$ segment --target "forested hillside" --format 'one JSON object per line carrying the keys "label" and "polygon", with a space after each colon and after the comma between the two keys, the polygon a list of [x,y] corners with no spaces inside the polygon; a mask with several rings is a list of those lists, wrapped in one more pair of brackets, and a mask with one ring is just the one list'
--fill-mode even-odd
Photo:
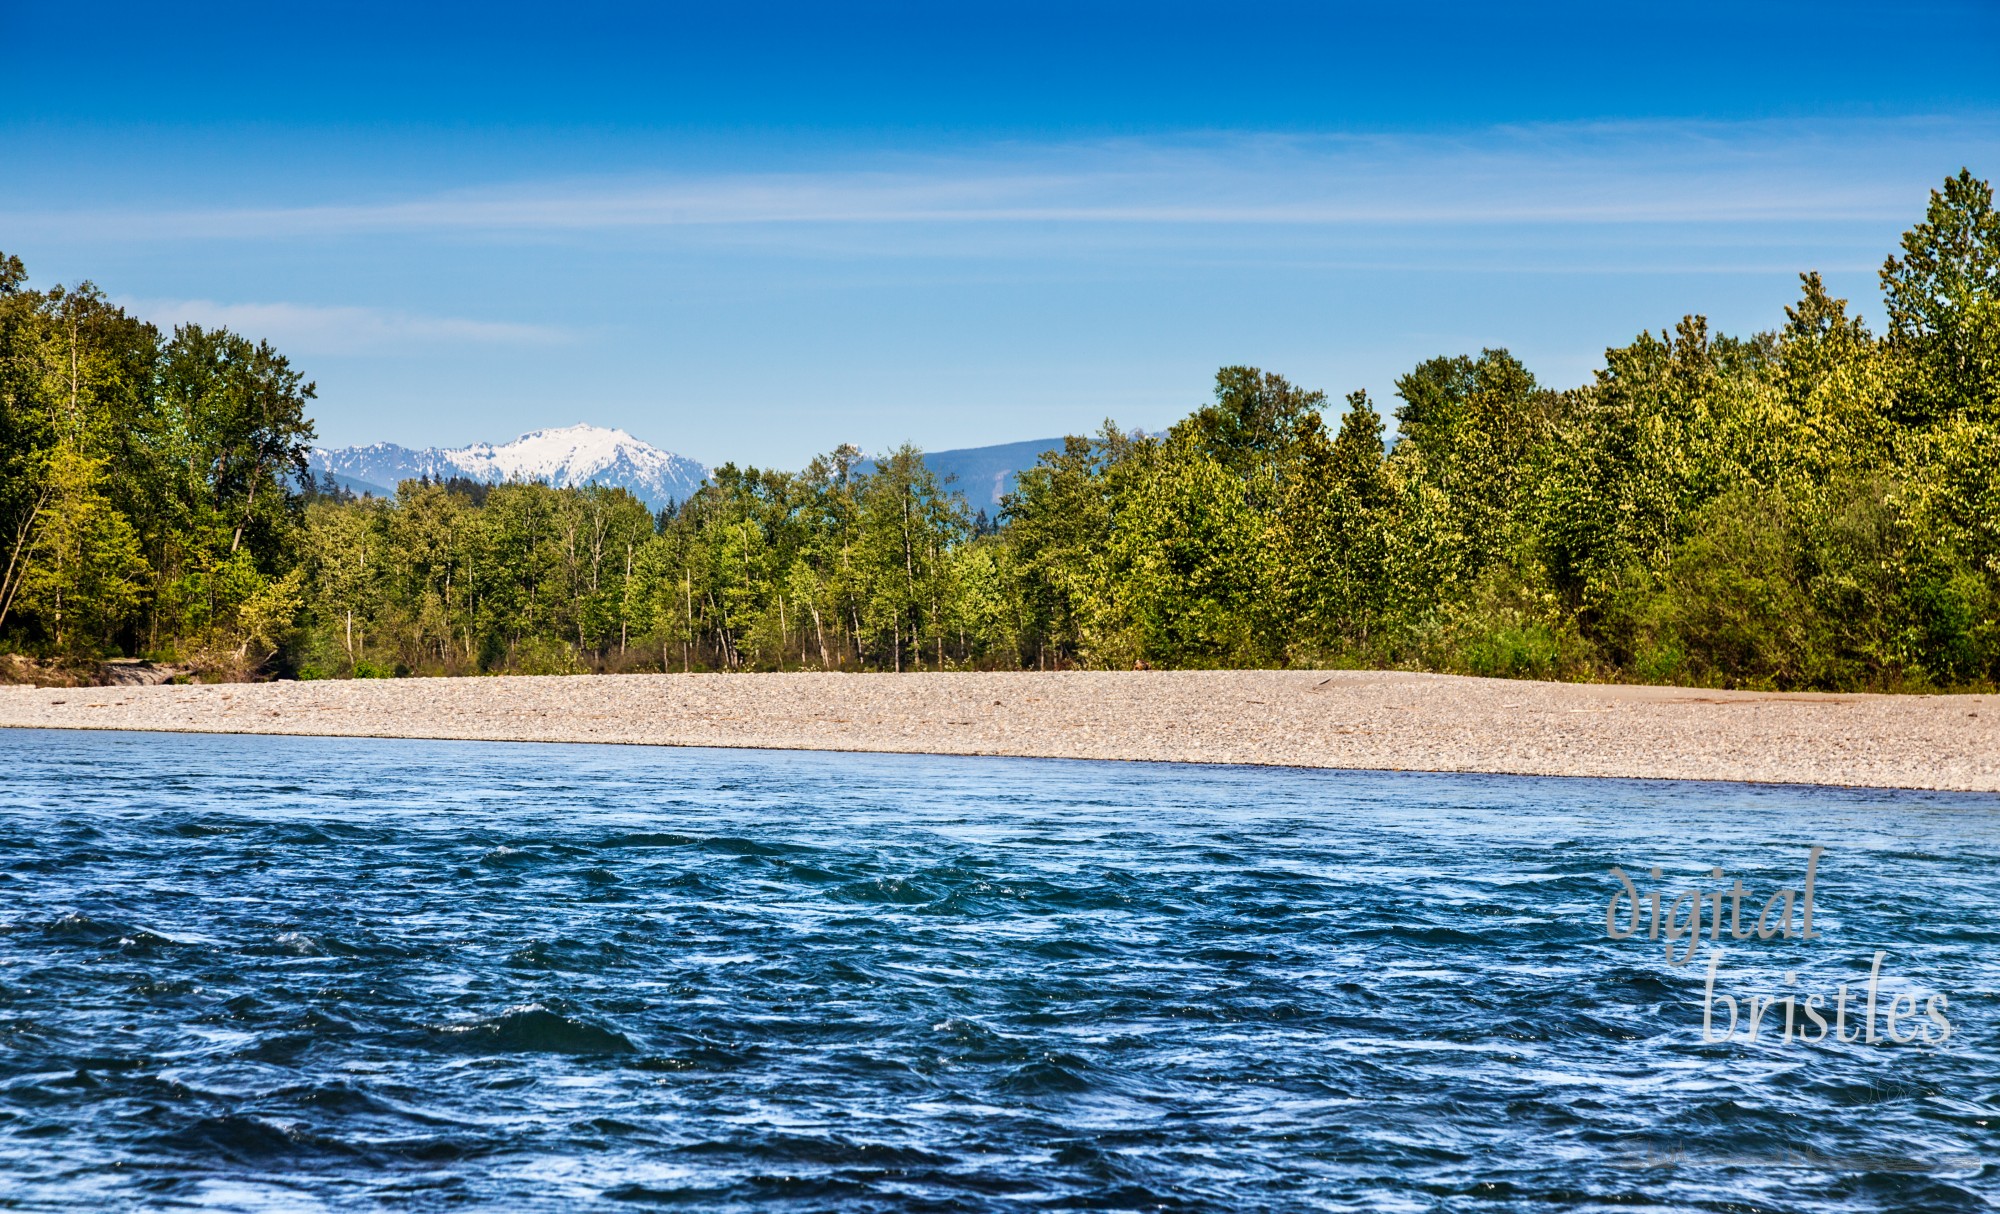
{"label": "forested hillside", "polygon": [[843,447],[794,474],[725,465],[698,494],[657,515],[622,490],[406,482],[389,501],[322,492],[303,472],[312,389],[269,347],[188,326],[164,336],[85,288],[29,291],[19,261],[0,260],[0,519],[7,548],[0,640],[16,651],[77,660],[124,652],[303,677],[508,671],[1296,666],[1391,666],[1501,675],[1789,688],[1931,689],[1990,686],[2000,679],[2000,227],[1989,186],[1964,172],[1946,182],[1881,271],[1886,330],[1875,335],[1811,273],[1776,329],[1744,338],[1715,334],[1699,316],[1609,351],[1592,384],[1554,391],[1503,349],[1429,360],[1397,381],[1393,446],[1377,405],[1358,392],[1333,411],[1324,396],[1252,367],[1219,371],[1213,401],[1159,436],[1072,437],[1023,475],[990,529],[907,448],[872,463]]}

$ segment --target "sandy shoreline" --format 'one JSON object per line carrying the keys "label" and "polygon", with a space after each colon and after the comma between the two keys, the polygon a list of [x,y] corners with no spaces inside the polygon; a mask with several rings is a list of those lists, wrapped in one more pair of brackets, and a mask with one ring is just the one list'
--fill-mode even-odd
{"label": "sandy shoreline", "polygon": [[1783,695],[1622,686],[1551,684],[1403,673],[1255,671],[856,675],[838,674],[652,675],[397,680],[59,689],[0,686],[0,727],[58,728],[811,749],[1583,776],[1607,776],[2000,791],[2000,696]]}

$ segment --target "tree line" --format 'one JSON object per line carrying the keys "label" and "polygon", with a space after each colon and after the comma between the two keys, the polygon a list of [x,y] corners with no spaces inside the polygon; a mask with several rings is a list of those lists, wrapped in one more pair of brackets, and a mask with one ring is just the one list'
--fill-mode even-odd
{"label": "tree line", "polygon": [[1507,676],[1833,690],[1989,687],[2000,680],[2000,228],[1990,186],[1965,171],[1947,180],[1880,271],[1886,327],[1876,335],[1811,273],[1778,329],[1745,338],[1715,334],[1699,316],[1608,351],[1591,384],[1552,390],[1504,349],[1428,360],[1395,382],[1394,434],[1365,392],[1341,404],[1254,367],[1222,368],[1211,401],[1158,436],[1104,424],[1025,469],[992,528],[908,446],[873,461],[844,446],[795,473],[725,465],[693,496],[656,513],[620,488],[405,482],[390,499],[354,498],[306,472],[310,387],[270,347],[189,325],[165,337],[86,288],[27,291],[19,261],[0,259],[0,516],[9,550],[0,595],[0,644],[43,655],[145,653],[308,677],[601,670],[912,670],[1271,666],[1412,668]]}

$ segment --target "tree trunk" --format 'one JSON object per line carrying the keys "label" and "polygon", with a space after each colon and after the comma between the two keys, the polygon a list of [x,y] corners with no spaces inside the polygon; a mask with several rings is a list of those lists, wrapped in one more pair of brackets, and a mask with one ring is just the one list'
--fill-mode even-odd
{"label": "tree trunk", "polygon": [[18,591],[25,578],[27,567],[21,560],[26,541],[32,533],[33,527],[53,493],[53,487],[44,487],[40,496],[18,533],[4,576],[0,576],[0,626],[3,626]]}
{"label": "tree trunk", "polygon": [[830,656],[827,648],[822,621],[815,602],[809,602],[813,618],[815,632],[822,662],[823,669],[830,669]]}
{"label": "tree trunk", "polygon": [[258,481],[261,477],[261,460],[254,464],[247,497],[244,516],[237,525],[230,549],[231,556],[237,551],[245,528],[253,510],[255,493]]}

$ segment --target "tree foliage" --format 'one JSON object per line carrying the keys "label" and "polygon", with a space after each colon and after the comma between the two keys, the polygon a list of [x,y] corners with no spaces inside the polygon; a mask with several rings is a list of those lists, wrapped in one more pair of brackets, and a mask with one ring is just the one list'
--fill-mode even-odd
{"label": "tree foliage", "polygon": [[313,432],[305,410],[314,390],[276,351],[233,334],[185,325],[167,336],[112,304],[93,285],[32,291],[20,259],[0,254],[0,544],[4,544],[4,572],[0,572],[0,640],[70,658],[133,651],[259,664],[293,631],[300,496],[294,491]]}

